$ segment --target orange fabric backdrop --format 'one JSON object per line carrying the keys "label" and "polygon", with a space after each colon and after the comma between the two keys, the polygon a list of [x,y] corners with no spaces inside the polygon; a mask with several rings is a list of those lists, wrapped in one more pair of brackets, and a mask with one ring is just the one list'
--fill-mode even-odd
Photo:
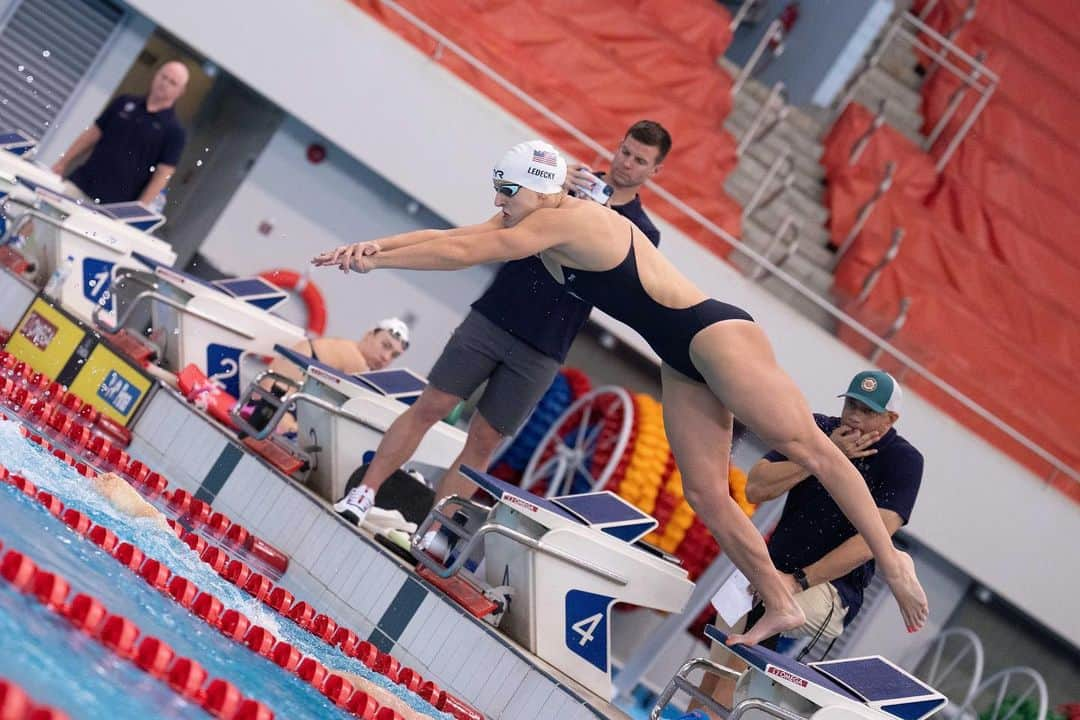
{"label": "orange fabric backdrop", "polygon": [[[633,6],[613,5],[577,9],[586,15],[577,20],[568,3],[557,0],[530,2],[523,0],[406,0],[403,5],[492,69],[606,148],[614,150],[628,126],[639,119],[655,119],[671,131],[674,145],[658,181],[673,194],[735,236],[740,235],[741,207],[723,192],[723,181],[736,165],[735,140],[721,128],[723,119],[730,110],[730,78],[708,58],[715,42],[730,40],[727,11],[711,3],[694,1],[679,5],[678,12],[663,12],[653,3],[642,0]],[[596,160],[594,152],[451,52],[441,52],[438,61],[558,145],[588,163]],[[667,204],[645,192],[648,211],[656,212],[723,257],[731,247]],[[394,12],[382,7],[376,0],[351,0],[420,49],[433,56],[437,45]],[[631,63],[615,39],[631,40],[650,62]],[[690,26],[701,27],[691,44],[675,42],[673,33]],[[587,16],[604,23],[594,27]]]}
{"label": "orange fabric backdrop", "polygon": [[[1080,466],[1080,449],[1075,442],[1075,429],[1080,423],[1079,396],[1070,383],[1055,382],[1055,378],[1074,377],[1080,358],[1080,335],[1074,331],[1080,319],[1080,273],[1060,259],[1058,252],[1036,236],[1022,234],[1006,212],[959,175],[966,166],[936,178],[931,157],[886,125],[876,131],[855,164],[849,161],[851,149],[871,125],[872,113],[855,104],[846,109],[827,137],[823,163],[827,169],[831,230],[836,243],[849,232],[858,211],[880,183],[881,169],[889,159],[898,163],[894,185],[881,199],[836,271],[834,288],[848,312],[878,332],[883,332],[897,315],[902,297],[912,301],[907,321],[894,339],[894,344],[1005,421],[1075,467]],[[1043,475],[1048,464],[914,373],[907,373],[905,383],[999,447]],[[900,253],[881,275],[868,300],[856,306],[852,300],[883,256],[897,227],[906,230]],[[869,353],[869,343],[842,326],[837,334],[854,347]],[[1062,483],[1060,488],[1080,500],[1075,483]],[[1013,193],[1025,189],[1009,180]]]}

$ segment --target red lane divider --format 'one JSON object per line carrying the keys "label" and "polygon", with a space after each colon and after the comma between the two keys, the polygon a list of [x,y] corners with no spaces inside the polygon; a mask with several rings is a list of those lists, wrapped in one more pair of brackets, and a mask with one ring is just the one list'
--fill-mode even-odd
{"label": "red lane divider", "polygon": [[[397,659],[378,650],[329,617],[318,613],[306,601],[296,602],[294,596],[283,588],[274,586],[266,577],[251,571],[240,559],[231,559],[222,548],[210,545],[198,534],[173,525],[178,534],[194,551],[201,549],[200,558],[219,574],[313,635],[419,696],[436,708],[452,715],[458,720],[483,720],[483,715],[463,701],[428,682],[414,669],[401,666]],[[147,559],[139,549],[127,543],[114,544],[113,556],[156,587],[166,593],[227,636],[272,659],[279,640],[263,628],[252,628],[249,620],[236,610],[225,610],[218,599],[199,591],[187,578],[173,577],[177,594],[173,596],[168,569],[157,560]],[[191,507],[206,529],[212,524],[220,530],[227,520],[223,514],[210,512],[210,507],[180,488],[165,496],[167,504],[175,510],[177,506],[185,508],[184,519],[193,520]],[[127,460],[128,466],[138,463],[133,472],[122,472],[135,481],[135,488],[145,495],[147,482],[159,495],[167,485],[165,479],[138,461]],[[317,660],[301,656],[295,664],[297,674],[321,690],[329,673]],[[251,551],[260,541],[239,525],[230,521],[224,540]],[[80,532],[77,521],[71,528],[103,547],[116,541],[116,535],[102,526],[92,526]],[[49,450],[52,446],[43,437],[20,428],[28,439]],[[10,476],[23,482],[7,480],[25,492],[34,486],[22,477]],[[116,465],[124,460],[115,447],[108,451]],[[269,638],[259,635],[249,644],[246,639],[254,629],[264,632]],[[70,456],[61,458],[73,466],[83,465]],[[63,505],[53,506],[58,517],[63,511]],[[53,496],[41,492],[44,505]],[[258,708],[252,707],[247,711],[259,713]]]}
{"label": "red lane divider", "polygon": [[149,674],[159,679],[164,678],[175,657],[175,651],[163,641],[155,637],[143,637],[136,651],[134,659],[136,665]]}
{"label": "red lane divider", "polygon": [[[167,480],[140,461],[131,458],[122,448],[130,444],[131,432],[104,415],[46,375],[35,372],[23,362],[0,349],[0,402],[16,410],[31,424],[41,427],[73,450],[107,470],[116,471],[131,480],[139,491],[150,498],[161,496],[167,488]],[[284,553],[239,526],[222,513],[213,513],[211,506],[180,489],[181,499],[177,512],[194,527],[204,527],[214,538],[222,535],[281,574],[287,570],[289,559]],[[39,434],[30,438],[52,453],[54,447]],[[75,466],[73,456],[63,449],[58,449],[57,456]]]}
{"label": "red lane divider", "polygon": [[[272,711],[250,698],[242,698],[233,686],[223,679],[215,678],[207,685],[208,673],[198,662],[190,658],[176,656],[172,648],[158,638],[145,634],[130,620],[120,615],[110,614],[101,602],[85,594],[77,594],[69,602],[70,584],[59,574],[38,569],[32,560],[16,550],[8,550],[0,562],[0,568],[17,569],[17,573],[4,572],[2,577],[23,592],[28,592],[50,609],[67,618],[79,629],[89,633],[105,647],[155,678],[165,681],[177,694],[204,707],[216,717],[226,720],[237,720],[243,716],[273,720]],[[59,711],[43,706],[34,706],[17,686],[0,679],[0,718],[7,720],[66,720],[67,716]],[[33,579],[24,582],[24,572],[32,567]],[[240,716],[240,707],[247,707],[246,715]]]}
{"label": "red lane divider", "polygon": [[23,689],[13,682],[0,677],[0,717],[4,720],[69,720],[69,716],[61,711],[46,705],[35,703]]}

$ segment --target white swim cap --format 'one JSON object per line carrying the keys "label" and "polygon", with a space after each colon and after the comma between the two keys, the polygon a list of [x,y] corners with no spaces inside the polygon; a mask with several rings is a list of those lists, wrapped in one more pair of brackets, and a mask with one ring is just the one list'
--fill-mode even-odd
{"label": "white swim cap", "polygon": [[542,194],[552,194],[561,192],[566,176],[566,161],[551,144],[538,140],[517,144],[506,152],[496,165],[493,172],[493,180],[516,184]]}
{"label": "white swim cap", "polygon": [[392,336],[401,341],[404,349],[407,349],[409,344],[409,328],[403,321],[395,317],[382,320],[377,324],[377,328],[387,331]]}

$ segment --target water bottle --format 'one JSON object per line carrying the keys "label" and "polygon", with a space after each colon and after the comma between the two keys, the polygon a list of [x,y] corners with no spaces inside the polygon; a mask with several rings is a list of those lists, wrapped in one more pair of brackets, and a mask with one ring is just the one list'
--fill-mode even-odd
{"label": "water bottle", "polygon": [[44,288],[44,292],[53,298],[57,298],[60,290],[70,274],[74,264],[74,256],[68,255],[62,263],[54,270]]}

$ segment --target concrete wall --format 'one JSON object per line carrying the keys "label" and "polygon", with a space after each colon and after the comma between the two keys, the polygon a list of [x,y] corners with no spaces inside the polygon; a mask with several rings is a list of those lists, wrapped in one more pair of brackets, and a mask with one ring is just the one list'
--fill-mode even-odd
{"label": "concrete wall", "polygon": [[[893,8],[892,0],[803,0],[799,5],[799,17],[785,41],[784,54],[770,60],[764,58],[755,77],[768,85],[782,80],[788,89],[790,101],[798,106],[811,103],[827,107],[834,99],[888,17]],[[761,20],[753,26],[744,26],[738,30],[726,55],[740,66],[745,64],[770,24],[791,0],[769,0]]]}
{"label": "concrete wall", "polygon": [[[427,227],[446,227],[445,222],[299,121],[289,118],[275,134],[213,228],[201,250],[219,269],[236,274],[251,274],[278,266],[303,271],[314,254],[344,243]],[[327,299],[329,321],[326,334],[356,337],[388,315],[411,317],[413,343],[401,364],[426,374],[454,328],[490,277],[491,268],[477,268],[459,273],[422,273],[402,271],[345,276],[333,269],[318,270],[311,276]],[[308,144],[318,142],[329,148],[326,161],[312,165],[304,156]],[[259,225],[264,222],[273,227],[266,236],[259,232]]]}
{"label": "concrete wall", "polygon": [[153,394],[135,425],[130,453],[169,478],[170,487],[185,489],[274,547],[290,555],[288,570],[278,584],[379,648],[461,698],[492,720],[522,720],[543,717],[576,720],[626,717],[561,673],[535,658],[486,623],[473,617],[332,511],[325,502],[298,483],[282,477],[221,432],[219,427],[164,387]]}
{"label": "concrete wall", "polygon": [[154,24],[146,18],[136,13],[128,13],[121,22],[101,56],[56,119],[53,130],[44,137],[37,158],[50,165],[67,149],[76,137],[94,121],[128,71],[153,31]]}
{"label": "concrete wall", "polygon": [[[485,218],[490,208],[490,164],[503,148],[535,134],[344,0],[311,0],[300,13],[293,2],[242,0],[224,4],[210,0],[130,0],[135,7],[297,117],[297,119],[451,223],[459,224]],[[1046,573],[1045,566],[1075,567],[1072,551],[1080,526],[1080,508],[917,397],[910,397],[899,429],[927,456],[926,477],[910,531],[916,538],[1075,644],[1080,644],[1080,618],[1060,598],[1080,595],[1080,573]],[[665,251],[679,267],[708,290],[749,309],[770,334],[779,359],[818,410],[839,409],[835,396],[852,374],[866,365],[865,361],[672,228],[665,225]],[[309,236],[297,239],[296,259],[331,244]],[[285,178],[297,177],[304,160],[297,156],[293,166],[283,162],[280,171]],[[265,193],[267,212],[286,213],[280,199]],[[422,279],[425,289],[438,282],[457,282],[429,274]],[[406,300],[380,296],[380,304],[401,305]],[[612,329],[632,340],[631,331]],[[243,249],[244,254],[256,252],[261,245]]]}

